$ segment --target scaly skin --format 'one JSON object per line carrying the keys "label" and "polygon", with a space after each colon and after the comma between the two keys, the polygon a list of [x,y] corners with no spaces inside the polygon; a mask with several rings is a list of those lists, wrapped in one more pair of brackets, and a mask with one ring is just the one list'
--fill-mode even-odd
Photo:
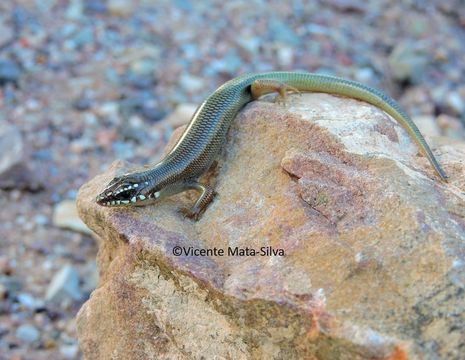
{"label": "scaly skin", "polygon": [[201,194],[192,209],[182,209],[185,215],[195,219],[203,212],[214,197],[213,189],[197,182],[198,177],[208,170],[223,145],[231,123],[240,109],[246,104],[266,93],[278,92],[284,100],[287,92],[320,92],[341,95],[367,102],[374,105],[388,113],[404,127],[423,153],[428,159],[441,179],[445,181],[447,177],[415,124],[394,100],[380,91],[357,82],[326,75],[298,72],[270,72],[266,73],[244,75],[231,80],[222,85],[199,106],[189,124],[175,146],[163,160],[150,169],[144,171],[131,173],[113,179],[107,187],[97,198],[97,203],[103,206],[134,206],[145,205],[174,194],[192,189],[199,190]]}

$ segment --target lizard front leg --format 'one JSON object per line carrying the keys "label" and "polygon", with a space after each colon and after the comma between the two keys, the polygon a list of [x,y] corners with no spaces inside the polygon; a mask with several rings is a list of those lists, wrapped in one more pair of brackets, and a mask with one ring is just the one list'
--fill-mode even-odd
{"label": "lizard front leg", "polygon": [[213,199],[216,193],[210,186],[202,184],[196,181],[191,181],[184,184],[184,190],[189,190],[193,189],[198,191],[201,193],[197,200],[192,208],[181,208],[180,211],[183,215],[196,221],[199,220],[201,214],[205,211],[207,207]]}

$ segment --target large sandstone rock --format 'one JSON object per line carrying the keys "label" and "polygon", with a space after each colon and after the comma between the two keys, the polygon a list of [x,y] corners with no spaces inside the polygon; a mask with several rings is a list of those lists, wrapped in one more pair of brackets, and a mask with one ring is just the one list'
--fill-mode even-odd
{"label": "large sandstone rock", "polygon": [[[362,102],[323,94],[306,94],[291,97],[286,108],[263,100],[249,104],[235,120],[216,168],[205,179],[215,185],[218,195],[200,220],[196,222],[183,218],[177,209],[193,204],[193,194],[180,194],[149,207],[122,209],[102,208],[93,199],[115,175],[128,171],[129,165],[117,162],[106,172],[82,187],[78,196],[78,208],[83,221],[102,238],[98,260],[101,276],[99,286],[79,312],[77,323],[81,347],[87,359],[457,359],[463,358],[465,350],[465,173],[464,169],[465,145],[438,139],[434,151],[450,177],[449,184],[441,182],[402,128],[380,110]],[[270,247],[283,250],[286,256],[227,256],[228,248],[235,249]],[[174,246],[196,249],[224,249],[225,256],[174,256]]]}

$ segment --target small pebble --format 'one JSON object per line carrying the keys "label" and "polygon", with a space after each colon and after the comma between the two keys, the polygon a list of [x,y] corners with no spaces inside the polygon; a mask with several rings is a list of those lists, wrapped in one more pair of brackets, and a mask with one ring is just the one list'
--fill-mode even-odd
{"label": "small pebble", "polygon": [[185,75],[182,75],[179,81],[180,86],[186,91],[190,93],[194,93],[200,91],[205,88],[204,79],[199,77],[198,77],[187,74],[183,74]]}
{"label": "small pebble", "polygon": [[388,63],[395,79],[401,81],[405,81],[407,80],[415,83],[420,81],[422,76],[425,72],[426,65],[428,64],[428,58],[425,50],[409,41],[400,41],[394,48],[388,58]]}
{"label": "small pebble", "polygon": [[3,300],[7,298],[8,292],[5,286],[5,285],[0,283],[0,300]]}
{"label": "small pebble", "polygon": [[59,349],[62,356],[66,359],[75,359],[79,351],[79,348],[77,344],[72,344],[74,345],[61,345]]}
{"label": "small pebble", "polygon": [[21,70],[18,65],[14,62],[9,60],[4,59],[0,59],[0,86],[5,84],[8,83],[12,83],[17,84],[22,74]]}
{"label": "small pebble", "polygon": [[140,112],[143,117],[147,120],[153,122],[159,121],[160,120],[166,116],[166,112],[160,109],[158,105],[155,103],[150,101],[145,103],[144,104]]}
{"label": "small pebble", "polygon": [[11,275],[12,271],[12,269],[10,265],[10,261],[8,257],[5,255],[0,255],[0,274]]}
{"label": "small pebble", "polygon": [[90,109],[92,104],[91,100],[85,97],[79,97],[73,104],[73,108],[79,111],[84,111]]}
{"label": "small pebble", "polygon": [[108,10],[111,15],[119,16],[123,16],[124,17],[132,14],[136,7],[134,2],[130,0],[108,0],[106,6]]}
{"label": "small pebble", "polygon": [[260,39],[259,37],[251,36],[247,36],[243,37],[238,37],[234,39],[236,43],[239,47],[241,49],[250,55],[253,55],[257,53],[259,49],[260,45]]}
{"label": "small pebble", "polygon": [[163,119],[162,122],[168,124],[174,128],[181,126],[188,123],[190,121],[198,106],[194,104],[185,103],[187,104],[182,104],[178,105],[174,111]]}
{"label": "small pebble", "polygon": [[107,12],[107,8],[104,2],[103,2],[99,0],[87,0],[85,1],[84,10],[85,12],[91,14],[103,14]]}
{"label": "small pebble", "polygon": [[90,294],[96,288],[98,281],[99,277],[99,273],[96,262],[95,261],[91,261],[86,267],[85,271],[85,275],[83,279],[82,291],[87,294]]}
{"label": "small pebble", "polygon": [[280,66],[285,68],[290,67],[294,60],[294,52],[292,48],[284,46],[283,46],[278,49],[277,56],[278,62]]}
{"label": "small pebble", "polygon": [[79,284],[79,275],[76,269],[72,265],[67,264],[58,272],[54,276],[52,280],[47,289],[45,299],[50,302],[63,302],[76,301],[82,299],[82,295]]}
{"label": "small pebble", "polygon": [[16,296],[16,297],[20,304],[24,306],[26,308],[30,310],[34,310],[39,309],[44,307],[44,303],[42,300],[34,298],[33,296],[27,293],[21,293]]}
{"label": "small pebble", "polygon": [[132,63],[131,64],[130,69],[132,74],[138,76],[145,76],[152,77],[157,68],[157,64],[155,60],[149,57],[145,57],[137,60]]}
{"label": "small pebble", "polygon": [[362,67],[364,68],[357,69],[354,75],[355,79],[360,82],[367,84],[371,83],[373,79],[375,76],[374,70],[372,68],[368,67]]}
{"label": "small pebble", "polygon": [[0,176],[15,166],[16,166],[24,161],[25,153],[25,149],[24,144],[23,137],[18,127],[5,125],[0,130]]}
{"label": "small pebble", "polygon": [[38,340],[40,336],[40,332],[37,329],[37,328],[32,325],[28,324],[23,324],[18,327],[16,331],[16,337],[20,340],[26,343],[30,343],[34,342]]}
{"label": "small pebble", "polygon": [[66,18],[70,20],[80,20],[83,14],[83,5],[81,0],[71,0],[66,11]]}
{"label": "small pebble", "polygon": [[440,128],[439,130],[438,124],[433,116],[417,116],[413,118],[413,120],[418,127],[420,131],[424,136],[428,136],[432,137],[441,135]]}
{"label": "small pebble", "polygon": [[454,117],[444,114],[438,115],[437,122],[438,126],[443,130],[444,135],[452,139],[463,140],[465,139],[465,127],[463,123],[458,119]]}
{"label": "small pebble", "polygon": [[461,96],[458,92],[452,91],[454,92],[450,92],[446,95],[445,102],[445,103],[450,110],[456,115],[462,115],[465,111],[465,98]]}
{"label": "small pebble", "polygon": [[71,230],[79,232],[86,234],[92,234],[92,232],[82,221],[79,217],[77,212],[75,200],[65,200],[55,206],[53,214],[52,224],[57,227]]}
{"label": "small pebble", "polygon": [[34,222],[38,225],[43,226],[48,224],[48,217],[42,214],[38,214],[34,216]]}
{"label": "small pebble", "polygon": [[97,115],[101,116],[112,117],[118,117],[119,106],[117,102],[106,102],[99,106],[96,110]]}
{"label": "small pebble", "polygon": [[0,283],[4,288],[4,289],[10,298],[14,298],[15,295],[20,291],[22,287],[22,283],[15,277],[14,276],[10,276],[0,275]]}

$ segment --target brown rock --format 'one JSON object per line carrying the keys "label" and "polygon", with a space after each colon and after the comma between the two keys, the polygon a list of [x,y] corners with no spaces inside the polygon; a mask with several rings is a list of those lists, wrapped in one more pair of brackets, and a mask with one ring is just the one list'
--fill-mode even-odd
{"label": "brown rock", "polygon": [[[180,194],[148,207],[117,209],[99,207],[93,200],[114,175],[128,170],[128,165],[117,162],[106,172],[82,187],[78,196],[78,210],[85,223],[102,238],[98,261],[101,276],[97,288],[78,314],[77,324],[81,348],[88,359],[110,358],[119,359],[208,359],[216,357],[236,359],[381,359],[460,358],[463,353],[465,318],[465,260],[465,185],[465,144],[446,145],[434,150],[450,177],[449,184],[440,182],[426,159],[417,155],[418,150],[401,127],[380,110],[359,101],[321,94],[291,96],[287,108],[263,100],[249,105],[235,120],[215,171],[205,177],[219,193],[198,223],[183,218],[177,210],[193,203],[190,194]],[[173,256],[174,246],[196,249],[223,249],[225,256]],[[228,256],[228,246],[232,249],[282,250],[286,255]]]}

